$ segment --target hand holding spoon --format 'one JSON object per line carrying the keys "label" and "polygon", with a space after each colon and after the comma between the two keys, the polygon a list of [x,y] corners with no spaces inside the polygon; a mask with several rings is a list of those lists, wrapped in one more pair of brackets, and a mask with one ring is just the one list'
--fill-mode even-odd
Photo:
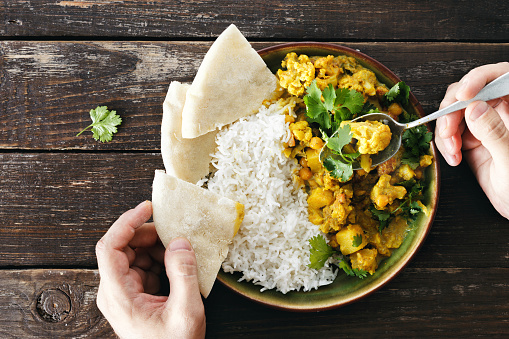
{"label": "hand holding spoon", "polygon": [[[506,73],[486,85],[473,99],[466,101],[458,101],[448,106],[422,118],[408,123],[400,123],[396,121],[390,116],[384,113],[373,113],[364,115],[352,120],[352,122],[361,121],[374,120],[379,121],[389,126],[392,134],[390,144],[383,150],[371,156],[372,162],[372,166],[378,165],[388,160],[394,156],[400,148],[402,140],[402,135],[404,130],[418,126],[437,119],[442,116],[465,108],[471,103],[475,101],[487,101],[502,97],[509,95],[509,73]],[[325,144],[320,154],[320,160],[323,161],[328,156],[335,156]],[[357,161],[353,163],[353,170],[357,170],[361,169],[359,162]]]}

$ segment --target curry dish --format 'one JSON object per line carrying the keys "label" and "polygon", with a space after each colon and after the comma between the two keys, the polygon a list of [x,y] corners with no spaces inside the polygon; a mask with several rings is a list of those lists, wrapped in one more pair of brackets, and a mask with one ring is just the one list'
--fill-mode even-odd
{"label": "curry dish", "polygon": [[382,164],[372,168],[369,156],[382,150],[389,144],[391,136],[389,127],[376,121],[354,123],[342,121],[341,126],[349,125],[356,146],[346,145],[344,149],[350,149],[349,153],[356,151],[360,153],[361,170],[354,171],[349,180],[342,180],[332,175],[324,166],[319,157],[320,151],[327,142],[320,129],[306,116],[306,105],[303,98],[314,80],[317,87],[322,91],[331,85],[333,89],[342,88],[358,91],[364,97],[364,102],[398,120],[406,113],[403,105],[395,102],[389,104],[382,99],[390,90],[385,84],[379,82],[373,72],[359,64],[355,58],[344,56],[311,56],[289,53],[282,62],[282,67],[277,73],[279,84],[285,91],[284,100],[293,104],[294,112],[288,112],[285,118],[291,132],[290,141],[285,144],[284,154],[300,163],[300,170],[293,175],[295,180],[308,194],[309,220],[325,234],[328,244],[348,259],[352,269],[362,270],[373,275],[382,259],[390,256],[392,250],[400,247],[417,213],[429,213],[421,202],[422,194],[417,194],[415,187],[422,187],[426,167],[432,165],[433,157],[428,154],[419,155],[417,163],[411,164],[404,161],[405,148],[400,149],[396,156]]}

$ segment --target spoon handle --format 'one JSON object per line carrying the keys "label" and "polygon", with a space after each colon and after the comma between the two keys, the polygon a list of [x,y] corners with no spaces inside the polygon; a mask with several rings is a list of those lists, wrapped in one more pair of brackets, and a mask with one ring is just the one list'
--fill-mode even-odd
{"label": "spoon handle", "polygon": [[482,88],[479,92],[473,99],[466,101],[458,101],[429,115],[409,123],[405,127],[406,129],[414,127],[436,119],[444,115],[466,108],[471,103],[475,101],[487,101],[509,95],[509,72],[488,83],[483,89]]}

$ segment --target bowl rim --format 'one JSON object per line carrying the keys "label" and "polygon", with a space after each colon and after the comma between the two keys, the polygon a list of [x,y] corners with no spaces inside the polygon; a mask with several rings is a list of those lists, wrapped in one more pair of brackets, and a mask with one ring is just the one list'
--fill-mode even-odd
{"label": "bowl rim", "polygon": [[[434,177],[431,182],[435,186],[431,195],[430,201],[432,202],[428,219],[423,231],[419,233],[419,237],[411,249],[410,254],[404,255],[401,261],[397,263],[396,268],[392,270],[377,283],[373,286],[363,289],[359,294],[355,294],[339,302],[335,302],[336,300],[318,305],[288,305],[271,302],[262,296],[264,292],[260,292],[262,295],[255,296],[245,292],[236,285],[229,284],[227,280],[222,277],[221,274],[231,274],[224,272],[221,268],[217,278],[222,284],[242,296],[257,303],[276,309],[295,312],[312,312],[323,311],[342,307],[362,299],[370,295],[385,286],[397,276],[409,263],[416,255],[424,243],[429,233],[437,211],[440,188],[440,174],[437,148],[433,140],[429,143],[436,160],[433,163]],[[359,51],[346,46],[332,43],[307,41],[305,42],[294,42],[278,44],[261,49],[256,52],[263,58],[272,53],[279,52],[286,49],[290,50],[310,48],[321,49],[334,52],[338,54],[346,54],[371,65],[386,76],[389,80],[393,81],[394,84],[401,81],[390,69],[375,59]],[[412,92],[410,90],[409,105],[414,107],[417,114],[421,117],[425,115],[421,105]],[[426,124],[428,130],[431,131],[429,124]],[[299,293],[309,293],[301,291]]]}

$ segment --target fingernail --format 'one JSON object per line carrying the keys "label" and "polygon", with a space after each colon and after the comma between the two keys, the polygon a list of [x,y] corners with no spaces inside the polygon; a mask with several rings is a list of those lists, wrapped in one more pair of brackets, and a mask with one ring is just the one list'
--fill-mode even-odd
{"label": "fingernail", "polygon": [[458,160],[457,155],[448,155],[447,159],[446,159],[449,165],[454,166],[458,165]]}
{"label": "fingernail", "polygon": [[477,119],[486,112],[488,111],[489,107],[487,103],[482,101],[481,101],[474,107],[470,114],[470,120],[474,121]]}
{"label": "fingernail", "polygon": [[142,202],[137,205],[136,208],[140,207],[147,203],[149,201],[146,200]]}
{"label": "fingernail", "polygon": [[184,238],[177,238],[173,240],[172,240],[169,245],[169,250],[171,251],[184,250],[191,251],[192,249],[190,244],[188,240]]}

